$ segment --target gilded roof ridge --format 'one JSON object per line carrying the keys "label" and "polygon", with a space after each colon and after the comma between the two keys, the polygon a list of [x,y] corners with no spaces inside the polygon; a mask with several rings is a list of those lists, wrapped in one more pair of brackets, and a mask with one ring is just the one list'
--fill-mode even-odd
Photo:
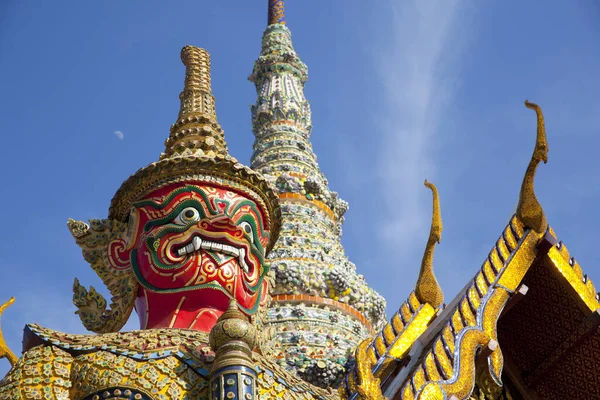
{"label": "gilded roof ridge", "polygon": [[[402,386],[389,385],[395,393],[419,399],[427,398],[426,393],[439,395],[441,389],[445,394],[456,393],[459,397],[474,384],[474,380],[469,377],[475,366],[469,350],[476,342],[483,346],[490,344],[494,349],[489,357],[490,365],[488,372],[490,379],[498,381],[502,368],[501,349],[493,347],[497,344],[495,324],[490,325],[489,321],[496,320],[508,297],[508,293],[518,285],[526,269],[517,267],[533,262],[536,255],[536,247],[540,236],[525,228],[518,216],[513,216],[474,278],[444,310],[419,339],[427,350],[421,354],[410,354],[409,364],[395,377]],[[411,385],[411,377],[422,376],[426,373],[430,378],[417,385]],[[515,264],[516,273],[506,274],[506,269]]]}
{"label": "gilded roof ridge", "polygon": [[[560,270],[562,275],[579,295],[591,311],[593,311],[600,308],[600,294],[597,290],[592,280],[587,276],[575,258],[571,254],[567,247],[562,241],[558,241],[557,236],[549,225],[548,231],[556,240],[556,244],[548,253],[549,257],[556,268]],[[560,258],[556,256],[558,254]]]}

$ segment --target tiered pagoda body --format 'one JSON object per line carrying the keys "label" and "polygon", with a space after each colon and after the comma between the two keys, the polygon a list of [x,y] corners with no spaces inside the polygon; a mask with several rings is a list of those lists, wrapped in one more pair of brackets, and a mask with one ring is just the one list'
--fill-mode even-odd
{"label": "tiered pagoda body", "polygon": [[[43,399],[101,400],[267,400],[271,399],[368,400],[525,400],[600,399],[600,294],[550,226],[533,187],[538,163],[548,161],[548,146],[542,111],[535,103],[524,103],[536,113],[538,127],[533,154],[524,173],[517,208],[470,281],[447,305],[434,273],[434,251],[442,235],[441,201],[435,185],[425,181],[434,198],[431,226],[415,288],[407,297],[393,300],[398,306],[389,322],[381,325],[384,300],[366,285],[345,256],[339,238],[346,204],[330,191],[310,146],[310,107],[302,92],[307,70],[293,50],[290,33],[283,22],[283,1],[269,1],[269,22],[251,79],[257,85],[258,99],[252,111],[256,140],[251,170],[228,154],[224,133],[217,120],[210,73],[210,55],[203,49],[185,45],[180,55],[186,71],[180,109],[159,159],[128,177],[113,198],[106,220],[68,221],[69,228],[84,257],[111,293],[111,301],[75,280],[73,300],[83,325],[94,334],[68,334],[34,324],[25,326],[22,354],[18,356],[7,347],[0,330],[0,358],[6,357],[13,367],[0,382],[0,400]],[[119,332],[134,309],[140,319],[140,330]],[[13,302],[13,298],[0,307],[0,315]]]}
{"label": "tiered pagoda body", "polygon": [[279,197],[282,211],[282,227],[279,240],[268,257],[275,285],[270,289],[273,301],[266,313],[264,344],[264,351],[289,369],[296,370],[302,378],[323,387],[338,383],[342,376],[348,355],[385,317],[385,300],[370,288],[346,256],[340,240],[343,220],[348,204],[329,188],[328,181],[320,169],[309,139],[312,129],[310,104],[304,95],[304,85],[308,78],[306,65],[301,61],[292,44],[291,32],[286,25],[282,1],[270,1],[268,24],[263,36],[261,52],[249,79],[256,85],[257,101],[252,107],[252,126],[255,137],[251,166],[274,185]]}

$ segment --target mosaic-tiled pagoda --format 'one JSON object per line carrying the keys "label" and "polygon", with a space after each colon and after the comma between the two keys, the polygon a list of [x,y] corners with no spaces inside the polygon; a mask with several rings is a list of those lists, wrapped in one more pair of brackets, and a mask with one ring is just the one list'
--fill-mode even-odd
{"label": "mosaic-tiled pagoda", "polygon": [[[441,201],[435,185],[425,181],[434,198],[431,226],[415,288],[406,298],[392,299],[397,308],[388,323],[377,325],[383,314],[383,300],[361,280],[343,253],[339,238],[345,205],[329,188],[310,149],[310,109],[302,93],[307,71],[293,51],[283,16],[283,1],[269,1],[269,25],[263,39],[263,50],[251,77],[260,95],[253,109],[253,125],[256,141],[251,170],[229,155],[224,134],[217,120],[210,73],[210,56],[205,50],[186,45],[180,53],[186,72],[179,113],[158,159],[127,178],[113,198],[105,220],[69,221],[68,226],[87,261],[111,293],[111,301],[75,280],[73,301],[83,324],[92,334],[68,334],[32,323],[25,326],[22,353],[18,356],[8,348],[0,330],[0,355],[13,366],[0,383],[0,400],[40,399],[111,400],[267,400],[271,399],[368,400],[519,400],[600,399],[600,294],[550,226],[533,187],[538,163],[548,161],[548,146],[542,111],[536,104],[525,102],[536,113],[538,127],[534,150],[523,177],[517,209],[480,267],[473,267],[474,276],[447,306],[434,272],[434,251],[442,235]],[[139,315],[140,330],[120,332],[133,310]],[[14,302],[12,298],[0,307],[0,315]]]}
{"label": "mosaic-tiled pagoda", "polygon": [[385,300],[367,285],[362,276],[357,274],[355,265],[349,261],[340,242],[342,222],[349,205],[329,189],[327,180],[319,168],[309,139],[312,129],[310,104],[304,95],[304,85],[307,79],[307,68],[294,51],[290,30],[286,27],[282,2],[271,2],[268,24],[262,40],[262,50],[249,79],[256,85],[257,101],[252,107],[252,124],[255,140],[251,166],[274,184],[279,197],[282,213],[282,226],[280,237],[269,257],[274,284],[271,290],[273,301],[266,314],[264,343],[267,353],[287,368],[297,370],[299,376],[322,387],[337,383],[341,379],[349,352],[385,318]]}

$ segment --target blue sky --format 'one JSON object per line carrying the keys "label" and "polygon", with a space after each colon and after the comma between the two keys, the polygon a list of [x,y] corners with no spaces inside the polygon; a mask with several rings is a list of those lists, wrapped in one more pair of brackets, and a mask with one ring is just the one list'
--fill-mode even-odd
{"label": "blue sky", "polygon": [[[389,315],[413,289],[429,228],[432,198],[422,182],[426,177],[439,187],[444,225],[442,241],[436,252],[435,267],[448,301],[474,275],[515,209],[521,180],[535,141],[536,115],[522,105],[526,98],[543,106],[550,148],[549,163],[539,168],[535,188],[550,222],[589,276],[600,284],[600,256],[596,250],[600,217],[600,169],[597,161],[600,124],[600,51],[600,8],[594,0],[529,2],[511,1],[472,2],[464,0],[431,1],[288,0],[285,10],[296,50],[310,69],[306,93],[313,107],[313,145],[332,188],[350,203],[342,236],[347,253],[371,285],[387,298]],[[261,35],[266,24],[266,0],[215,2],[183,1],[166,3],[157,1],[101,2],[37,2],[24,0],[0,3],[0,125],[3,153],[0,162],[3,183],[0,208],[4,213],[0,241],[0,302],[13,295],[18,299],[2,318],[3,331],[10,346],[19,352],[23,325],[29,321],[72,333],[84,333],[70,299],[73,278],[100,288],[101,284],[82,257],[66,227],[66,219],[106,218],[110,199],[128,175],[158,158],[171,123],[175,121],[184,75],[178,52],[186,43],[206,48],[212,55],[212,80],[219,122],[223,126],[231,154],[248,165],[253,140],[249,107],[255,100],[254,86],[246,79],[259,52]],[[8,370],[8,362],[2,361],[0,375]],[[134,319],[126,327],[138,327]],[[122,141],[113,132],[123,132]]]}

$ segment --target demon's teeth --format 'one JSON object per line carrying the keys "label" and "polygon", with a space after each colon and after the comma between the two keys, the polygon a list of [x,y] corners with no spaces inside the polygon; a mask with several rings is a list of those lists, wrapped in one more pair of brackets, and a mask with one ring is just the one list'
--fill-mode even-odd
{"label": "demon's teeth", "polygon": [[239,254],[238,258],[240,267],[247,273],[249,273],[249,268],[246,263],[245,258],[246,252],[244,248],[240,248],[239,250]]}
{"label": "demon's teeth", "polygon": [[200,249],[202,244],[202,239],[197,236],[195,236],[193,240],[194,251],[195,249],[196,251]]}
{"label": "demon's teeth", "polygon": [[239,255],[239,250],[236,248],[232,246],[227,245],[223,245],[222,248],[222,253],[236,257],[240,256]]}
{"label": "demon's teeth", "polygon": [[212,251],[216,251],[238,258],[239,264],[242,270],[249,274],[249,268],[245,260],[246,252],[245,248],[238,248],[228,245],[204,240],[197,236],[195,236],[192,241],[192,242],[177,251],[178,256],[182,256],[192,253],[201,249]]}

